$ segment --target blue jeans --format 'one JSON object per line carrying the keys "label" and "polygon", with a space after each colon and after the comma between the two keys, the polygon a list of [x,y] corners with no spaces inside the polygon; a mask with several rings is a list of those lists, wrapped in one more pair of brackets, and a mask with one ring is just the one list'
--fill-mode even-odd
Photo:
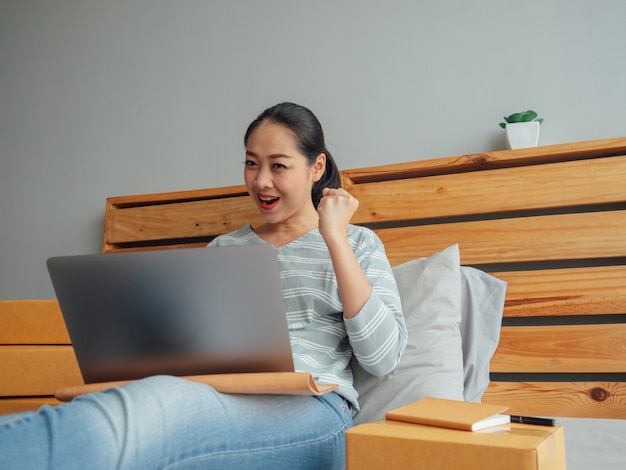
{"label": "blue jeans", "polygon": [[209,386],[172,377],[160,376],[146,379],[104,392],[82,396],[69,403],[56,407],[43,407],[40,411],[0,417],[0,467],[10,469],[143,469],[222,469],[270,468],[275,469],[332,469],[345,467],[345,432],[352,424],[351,409],[340,395],[332,393],[320,397],[302,396],[238,395],[220,394]]}

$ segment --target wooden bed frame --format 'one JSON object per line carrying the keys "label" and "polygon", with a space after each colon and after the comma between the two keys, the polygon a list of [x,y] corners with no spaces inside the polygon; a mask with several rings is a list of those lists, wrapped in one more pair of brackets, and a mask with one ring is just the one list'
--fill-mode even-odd
{"label": "wooden bed frame", "polygon": [[[626,419],[626,137],[510,151],[500,151],[342,171],[343,187],[359,199],[360,206],[352,221],[375,229],[383,241],[393,266],[413,258],[428,256],[452,244],[459,243],[462,264],[477,267],[507,281],[508,285],[500,344],[491,362],[491,380],[483,401],[509,405],[512,414]],[[246,223],[260,224],[259,216],[244,186],[109,198],[106,203],[104,252],[203,246],[215,236],[238,228]],[[51,396],[56,388],[81,382],[71,346],[55,300],[38,301],[0,301],[0,397],[0,413],[31,409],[43,403],[57,403]]]}

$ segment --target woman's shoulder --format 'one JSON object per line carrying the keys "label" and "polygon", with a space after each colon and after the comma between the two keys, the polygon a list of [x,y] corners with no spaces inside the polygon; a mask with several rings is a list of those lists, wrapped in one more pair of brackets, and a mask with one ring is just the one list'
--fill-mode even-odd
{"label": "woman's shoulder", "polygon": [[349,237],[372,237],[377,238],[376,233],[371,229],[367,227],[359,225],[349,224],[347,229]]}
{"label": "woman's shoulder", "polygon": [[348,239],[353,243],[357,244],[376,245],[382,244],[377,234],[373,230],[366,227],[357,225],[349,224],[347,230],[348,235]]}

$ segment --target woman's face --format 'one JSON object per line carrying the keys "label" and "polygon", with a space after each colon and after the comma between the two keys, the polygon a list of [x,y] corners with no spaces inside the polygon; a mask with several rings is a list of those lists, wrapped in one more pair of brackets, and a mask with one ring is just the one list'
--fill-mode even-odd
{"label": "woman's face", "polygon": [[310,223],[311,209],[315,210],[311,198],[311,190],[314,182],[319,180],[323,174],[325,166],[325,155],[320,153],[315,164],[310,165],[306,157],[298,148],[294,134],[283,125],[265,121],[258,126],[247,139],[244,176],[245,184],[266,222],[270,224],[291,223]]}

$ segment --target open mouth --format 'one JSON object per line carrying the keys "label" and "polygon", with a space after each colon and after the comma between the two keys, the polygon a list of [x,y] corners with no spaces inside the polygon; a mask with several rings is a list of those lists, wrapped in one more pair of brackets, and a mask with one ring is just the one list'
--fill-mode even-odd
{"label": "open mouth", "polygon": [[258,198],[260,207],[264,210],[269,210],[276,206],[280,198],[266,195],[259,195]]}

